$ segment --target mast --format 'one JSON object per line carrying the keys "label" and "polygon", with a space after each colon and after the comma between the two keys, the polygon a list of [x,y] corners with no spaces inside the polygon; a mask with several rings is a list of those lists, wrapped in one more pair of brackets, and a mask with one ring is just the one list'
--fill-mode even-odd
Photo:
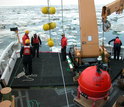
{"label": "mast", "polygon": [[78,2],[79,6],[79,12],[80,28],[80,35],[81,45],[81,49],[80,53],[81,57],[95,57],[99,56],[99,49],[98,34],[97,21],[96,16],[96,12],[94,2],[94,0],[78,0],[79,4]]}

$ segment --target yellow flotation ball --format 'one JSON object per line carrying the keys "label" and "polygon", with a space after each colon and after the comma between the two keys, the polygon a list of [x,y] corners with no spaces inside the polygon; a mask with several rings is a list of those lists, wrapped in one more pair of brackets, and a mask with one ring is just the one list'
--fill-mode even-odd
{"label": "yellow flotation ball", "polygon": [[52,40],[53,42],[53,39],[52,38],[48,38],[47,40],[48,42]]}
{"label": "yellow flotation ball", "polygon": [[50,25],[50,29],[52,29],[56,28],[56,23],[54,22],[52,22],[48,25]]}
{"label": "yellow flotation ball", "polygon": [[50,29],[50,28],[49,24],[44,24],[43,27],[44,30],[46,31]]}
{"label": "yellow flotation ball", "polygon": [[43,7],[41,10],[43,14],[48,14],[48,7]]}
{"label": "yellow flotation ball", "polygon": [[54,46],[54,41],[50,40],[48,42],[48,46],[50,47]]}
{"label": "yellow flotation ball", "polygon": [[55,7],[50,7],[49,10],[50,15],[51,14],[55,14],[56,10]]}

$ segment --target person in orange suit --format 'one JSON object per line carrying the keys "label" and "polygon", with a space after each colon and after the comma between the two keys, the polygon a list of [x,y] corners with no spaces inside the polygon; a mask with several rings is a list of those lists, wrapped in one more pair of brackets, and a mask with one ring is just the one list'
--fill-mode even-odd
{"label": "person in orange suit", "polygon": [[67,41],[67,37],[66,39],[65,34],[60,35],[62,36],[61,41],[61,48],[62,58],[64,62],[66,59],[66,53]]}
{"label": "person in orange suit", "polygon": [[22,38],[22,44],[25,45],[26,38],[27,39],[29,39],[29,35],[28,37],[29,32],[30,31],[26,30],[24,36]]}

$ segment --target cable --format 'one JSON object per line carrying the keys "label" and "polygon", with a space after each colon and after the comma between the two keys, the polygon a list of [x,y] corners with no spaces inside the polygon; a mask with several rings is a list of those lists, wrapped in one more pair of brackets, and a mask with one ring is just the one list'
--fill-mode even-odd
{"label": "cable", "polygon": [[[50,3],[49,2],[51,1],[47,0],[48,6],[48,19],[50,24],[50,15],[49,11],[50,7]],[[49,28],[49,34],[51,39],[51,30]]]}
{"label": "cable", "polygon": [[64,34],[64,29],[63,24],[64,20],[63,22],[63,0],[61,0],[61,4],[62,16],[62,28]]}
{"label": "cable", "polygon": [[59,58],[60,66],[62,77],[64,88],[66,98],[67,106],[68,107],[69,107],[69,104],[67,92],[65,84],[64,73],[63,75],[63,70],[61,62],[60,53],[58,53]]}

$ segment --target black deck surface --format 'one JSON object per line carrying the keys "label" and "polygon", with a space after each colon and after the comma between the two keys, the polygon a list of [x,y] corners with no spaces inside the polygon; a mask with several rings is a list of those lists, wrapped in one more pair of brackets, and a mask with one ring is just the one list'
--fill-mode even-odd
{"label": "black deck surface", "polygon": [[61,69],[60,65],[62,65],[63,72],[65,81],[65,84],[69,86],[74,84],[72,77],[72,73],[67,69],[69,69],[68,64],[67,62],[63,62],[63,60],[61,63],[61,59],[59,62],[59,58],[58,53],[40,53],[40,58],[34,58],[33,61],[33,73],[38,75],[37,77],[33,77],[34,79],[34,81],[23,81],[26,79],[23,77],[19,78],[15,78],[15,76],[21,72],[23,67],[21,59],[18,59],[12,74],[9,84],[10,85],[8,86],[22,88],[27,87],[39,87],[56,86],[63,86],[63,82],[62,78]]}
{"label": "black deck surface", "polygon": [[112,82],[119,76],[121,72],[124,67],[124,61],[122,60],[116,60],[112,59],[110,62],[110,71],[111,69],[110,74]]}
{"label": "black deck surface", "polygon": [[[14,95],[15,95],[16,106],[19,107],[33,107],[31,106],[38,107],[68,107],[67,104],[67,100],[68,98],[68,101],[69,107],[80,107],[73,102],[74,97],[78,96],[77,95],[77,85],[73,82],[72,77],[72,72],[68,71],[68,67],[69,69],[67,62],[61,62],[63,70],[64,75],[67,94],[67,97],[65,92],[63,83],[60,64],[59,60],[58,53],[40,53],[40,58],[34,58],[33,61],[33,73],[38,74],[38,76],[36,79],[34,76],[34,81],[27,81],[23,82],[24,78],[22,77],[18,79],[14,78],[18,73],[22,72],[23,65],[22,64],[21,59],[18,59],[12,74],[11,79],[9,83],[9,86],[13,88],[12,93]],[[112,107],[112,106],[117,98],[121,95],[124,95],[124,90],[120,89],[117,84],[117,78],[119,78],[119,75],[121,71],[124,67],[124,62],[123,60],[117,61],[119,60],[111,60],[110,62],[110,66],[111,70],[110,74],[112,81],[112,87],[109,100],[108,101],[104,106],[105,107]]]}
{"label": "black deck surface", "polygon": [[78,107],[73,101],[75,94],[74,92],[76,92],[76,88],[70,87],[71,88],[66,88],[67,92],[67,94],[68,104],[67,103],[65,94],[64,89],[65,88],[43,88],[29,89],[31,90],[25,89],[17,89],[13,90],[12,94],[15,95],[16,99],[15,102],[16,100],[16,107],[68,107],[67,105],[69,105],[69,107],[74,107]]}

